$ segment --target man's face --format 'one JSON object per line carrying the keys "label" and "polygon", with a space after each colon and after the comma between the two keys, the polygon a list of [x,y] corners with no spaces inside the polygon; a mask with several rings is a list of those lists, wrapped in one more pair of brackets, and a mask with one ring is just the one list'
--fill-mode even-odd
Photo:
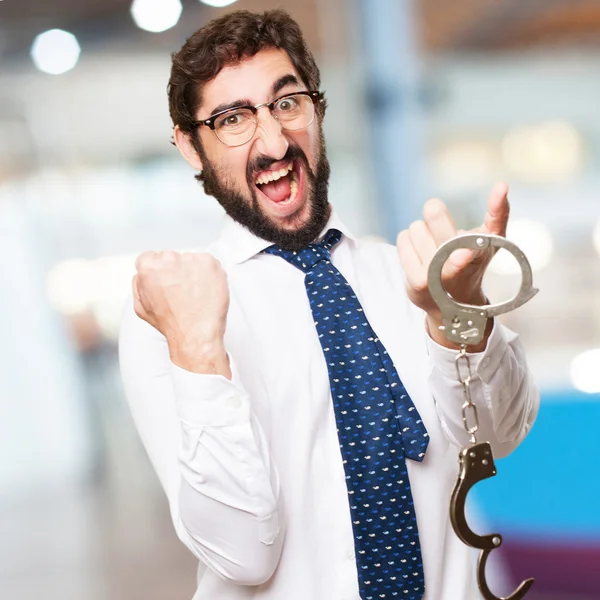
{"label": "man's face", "polygon": [[[317,115],[307,128],[297,131],[284,130],[271,114],[266,106],[257,112],[258,126],[253,138],[244,145],[233,147],[223,144],[208,127],[199,127],[200,145],[196,144],[201,162],[206,191],[215,196],[230,216],[260,237],[288,249],[296,250],[305,246],[316,238],[327,222],[329,215],[327,193],[329,170],[320,123]],[[223,68],[216,77],[203,87],[203,100],[195,118],[202,120],[233,105],[256,105],[268,102],[282,95],[306,89],[285,51],[277,49],[266,49],[236,65]],[[287,174],[272,182],[273,174],[281,175],[287,169]]]}

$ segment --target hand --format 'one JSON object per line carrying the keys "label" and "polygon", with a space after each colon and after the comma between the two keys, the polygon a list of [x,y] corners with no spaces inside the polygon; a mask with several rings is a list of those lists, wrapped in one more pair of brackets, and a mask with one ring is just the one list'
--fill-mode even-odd
{"label": "hand", "polygon": [[132,280],[135,313],[165,335],[173,362],[188,370],[204,373],[220,373],[230,377],[227,357],[223,341],[229,304],[229,293],[226,275],[219,262],[209,254],[189,253],[180,254],[172,251],[142,253],[136,260],[137,273]]}
{"label": "hand", "polygon": [[[411,301],[427,313],[427,323],[431,337],[436,341],[448,347],[458,347],[448,341],[438,329],[442,322],[440,311],[430,295],[427,282],[429,264],[438,247],[444,242],[456,236],[458,232],[446,206],[439,199],[431,199],[423,206],[424,221],[416,221],[398,235],[397,244],[398,253],[406,275],[407,294]],[[453,252],[446,262],[442,270],[442,283],[449,294],[458,301],[469,304],[480,305],[485,304],[486,300],[482,288],[482,281],[485,270],[496,250],[489,248],[482,250],[459,249]],[[482,225],[466,233],[487,233],[505,236],[509,214],[508,189],[504,183],[498,183],[493,188],[488,199],[487,211]],[[485,348],[487,334],[482,346],[471,349],[476,351]]]}

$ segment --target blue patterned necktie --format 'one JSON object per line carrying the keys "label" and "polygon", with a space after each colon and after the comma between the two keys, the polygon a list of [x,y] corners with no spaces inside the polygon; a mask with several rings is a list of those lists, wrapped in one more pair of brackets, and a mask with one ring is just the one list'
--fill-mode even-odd
{"label": "blue patterned necktie", "polygon": [[405,459],[422,461],[428,444],[428,435],[417,411],[406,391],[387,352],[369,324],[358,299],[348,282],[330,261],[330,251],[341,239],[342,233],[332,228],[322,242],[312,244],[297,253],[273,245],[263,252],[282,257],[305,273],[305,285],[319,338],[327,364],[342,457],[346,478],[356,551],[360,595],[363,600],[374,600],[395,598],[420,600],[424,593],[424,575],[416,519]]}

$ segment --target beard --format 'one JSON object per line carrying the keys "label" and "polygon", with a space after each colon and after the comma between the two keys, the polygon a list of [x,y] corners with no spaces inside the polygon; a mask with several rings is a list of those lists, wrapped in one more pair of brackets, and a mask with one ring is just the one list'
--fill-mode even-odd
{"label": "beard", "polygon": [[[285,156],[281,159],[277,160],[261,156],[248,163],[246,176],[250,194],[250,199],[236,190],[231,180],[217,169],[207,158],[200,144],[195,145],[203,164],[203,172],[195,177],[203,183],[205,193],[214,196],[229,216],[258,237],[275,244],[286,250],[299,251],[315,240],[324,228],[330,216],[330,206],[328,200],[328,190],[330,167],[326,154],[324,137],[320,132],[319,141],[319,154],[315,173],[310,167],[306,155],[299,146],[290,144]],[[258,201],[257,192],[253,180],[256,173],[268,169],[274,162],[300,160],[303,164],[307,187],[309,216],[307,221],[296,228],[292,228],[294,223],[295,215],[286,218],[286,224],[291,225],[290,229],[280,226],[263,213]]]}

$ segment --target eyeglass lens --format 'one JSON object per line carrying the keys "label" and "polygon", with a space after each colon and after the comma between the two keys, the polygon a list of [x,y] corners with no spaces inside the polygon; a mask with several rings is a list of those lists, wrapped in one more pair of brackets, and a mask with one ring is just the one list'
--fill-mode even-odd
{"label": "eyeglass lens", "polygon": [[[215,133],[222,142],[230,146],[242,145],[251,139],[257,128],[257,116],[250,110],[245,108],[231,110],[219,116],[215,121]],[[276,102],[271,108],[271,113],[284,129],[291,130],[298,130],[308,127],[314,119],[314,106],[313,101],[308,95],[296,95],[285,97]]]}

